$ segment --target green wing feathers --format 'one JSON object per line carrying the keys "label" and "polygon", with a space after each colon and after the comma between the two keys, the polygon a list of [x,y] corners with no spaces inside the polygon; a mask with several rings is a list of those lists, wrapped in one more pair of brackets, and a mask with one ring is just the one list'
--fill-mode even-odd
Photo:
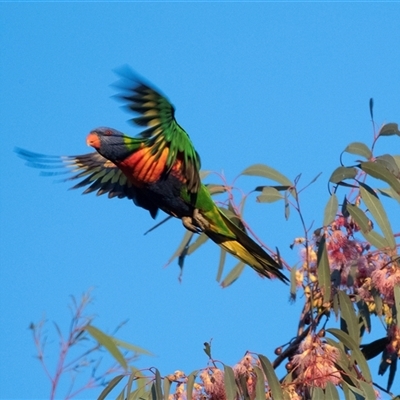
{"label": "green wing feathers", "polygon": [[150,86],[138,78],[130,69],[125,68],[117,73],[121,76],[121,80],[115,86],[123,90],[117,97],[125,102],[125,108],[130,111],[140,114],[140,116],[131,119],[136,125],[149,127],[138,135],[141,137],[147,139],[147,145],[152,148],[152,153],[156,158],[160,157],[166,147],[169,149],[166,164],[169,171],[179,160],[179,166],[180,172],[187,182],[188,191],[196,194],[202,184],[199,176],[200,164],[200,158],[193,145],[188,135],[185,131],[177,122],[175,118],[175,109],[168,99]]}

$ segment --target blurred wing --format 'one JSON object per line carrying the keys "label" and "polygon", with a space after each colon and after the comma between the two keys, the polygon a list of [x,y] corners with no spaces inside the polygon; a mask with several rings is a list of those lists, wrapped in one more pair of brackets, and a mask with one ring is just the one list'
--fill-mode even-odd
{"label": "blurred wing", "polygon": [[199,175],[200,165],[200,158],[193,145],[188,135],[185,131],[177,122],[174,115],[176,111],[167,98],[154,89],[148,84],[144,83],[131,69],[125,67],[116,72],[120,75],[121,79],[115,86],[123,91],[116,97],[126,102],[124,108],[139,114],[141,116],[131,119],[136,125],[149,127],[138,135],[149,140],[147,146],[152,147],[152,153],[159,157],[165,148],[169,150],[166,164],[167,168],[171,168],[175,163],[177,159],[181,161],[181,165],[180,172],[185,179],[190,193],[195,193],[199,190],[201,183]]}
{"label": "blurred wing", "polygon": [[62,181],[69,181],[79,179],[83,179],[70,189],[76,189],[88,186],[82,194],[86,194],[97,191],[98,196],[107,193],[109,198],[117,197],[130,199],[138,206],[148,210],[154,219],[158,210],[145,193],[139,189],[135,188],[118,167],[113,163],[96,152],[83,155],[73,156],[48,156],[28,151],[17,147],[15,151],[21,158],[27,161],[27,165],[42,170],[41,174],[47,176],[54,176],[69,173],[74,174]]}

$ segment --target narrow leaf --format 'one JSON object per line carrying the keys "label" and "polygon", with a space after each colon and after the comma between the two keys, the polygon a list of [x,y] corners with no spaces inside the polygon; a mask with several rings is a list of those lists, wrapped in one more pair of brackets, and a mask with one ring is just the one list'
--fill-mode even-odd
{"label": "narrow leaf", "polygon": [[190,373],[190,374],[187,379],[186,389],[187,395],[187,400],[192,400],[193,390],[196,377],[197,377],[198,372],[197,370]]}
{"label": "narrow leaf", "polygon": [[366,329],[369,334],[371,331],[371,322],[370,313],[367,305],[364,300],[360,300],[356,303],[359,310],[360,316],[362,319],[364,323]]}
{"label": "narrow leaf", "polygon": [[396,200],[400,203],[400,195],[398,194],[390,187],[390,188],[381,189],[377,189],[380,193],[386,196]]}
{"label": "narrow leaf", "polygon": [[376,157],[375,162],[376,162],[382,165],[392,173],[396,178],[400,178],[400,169],[395,159],[392,155],[388,154],[384,154],[384,155]]}
{"label": "narrow leaf", "polygon": [[352,179],[356,177],[357,173],[357,169],[353,167],[341,167],[343,166],[336,168],[333,172],[329,180],[330,182],[334,183],[338,183],[346,179]]}
{"label": "narrow leaf", "polygon": [[155,377],[155,381],[153,383],[151,391],[153,400],[161,400],[163,397],[161,385],[161,377],[160,373],[158,369],[156,369]]}
{"label": "narrow leaf", "polygon": [[257,196],[257,201],[262,203],[263,202],[271,203],[274,202],[278,201],[284,198],[280,192],[276,189],[275,188],[267,186],[263,188],[262,193],[261,195]]}
{"label": "narrow leaf", "polygon": [[358,319],[354,310],[353,304],[350,299],[348,295],[339,289],[338,293],[339,301],[339,305],[341,313],[341,317],[345,320],[349,336],[353,339],[355,343],[359,344],[360,340],[359,336]]}
{"label": "narrow leaf", "polygon": [[290,293],[292,300],[296,298],[296,290],[297,286],[296,277],[296,273],[297,269],[295,265],[291,268],[290,275]]}
{"label": "narrow leaf", "polygon": [[264,356],[260,354],[258,356],[263,370],[265,375],[266,375],[269,387],[271,391],[272,397],[274,399],[283,399],[284,397],[282,389],[274,369],[270,361]]}
{"label": "narrow leaf", "polygon": [[334,328],[330,328],[326,330],[333,335],[348,348],[350,349],[354,358],[359,366],[365,380],[370,381],[372,380],[369,368],[366,360],[364,356],[358,346],[356,342],[347,334],[339,329]]}
{"label": "narrow leaf", "polygon": [[328,381],[325,390],[325,396],[327,400],[339,400],[339,395],[337,390],[335,386],[332,382]]}
{"label": "narrow leaf", "polygon": [[265,400],[266,398],[265,388],[264,375],[262,371],[259,367],[255,366],[254,365],[254,370],[256,373],[257,378],[256,385],[256,395],[255,400]]}
{"label": "narrow leaf", "polygon": [[367,233],[371,231],[372,229],[372,225],[370,221],[364,212],[358,207],[354,205],[348,203],[346,207],[347,210],[350,214],[353,219],[357,224],[360,228],[363,233]]}
{"label": "narrow leaf", "polygon": [[169,400],[169,397],[171,385],[171,381],[165,377],[163,380],[163,392],[164,400]]}
{"label": "narrow leaf", "polygon": [[204,233],[201,233],[196,239],[194,243],[193,243],[189,246],[187,251],[187,255],[190,255],[208,240],[208,236]]}
{"label": "narrow leaf", "polygon": [[389,123],[384,125],[383,125],[379,132],[379,136],[385,136],[396,135],[400,136],[400,132],[398,126],[398,124],[394,123]]}
{"label": "narrow leaf", "polygon": [[373,122],[374,117],[373,116],[373,108],[374,102],[373,98],[370,98],[369,103],[369,107],[371,119]]}
{"label": "narrow leaf", "polygon": [[333,193],[330,198],[325,208],[323,226],[327,226],[335,219],[337,211],[338,211],[338,201],[337,197],[335,193]]}
{"label": "narrow leaf", "polygon": [[394,288],[394,293],[395,305],[397,324],[398,328],[400,329],[400,285],[395,285]]}
{"label": "narrow leaf", "polygon": [[311,399],[314,400],[325,400],[325,395],[323,390],[321,389],[323,388],[316,387],[312,387],[311,390]]}
{"label": "narrow leaf", "polygon": [[375,220],[381,229],[384,236],[392,249],[396,248],[396,245],[392,229],[386,213],[381,202],[373,190],[368,186],[361,182],[360,183],[360,193],[361,197],[365,204],[368,208]]}
{"label": "narrow leaf", "polygon": [[174,253],[169,260],[167,264],[170,264],[175,258],[180,256],[187,247],[189,244],[194,234],[193,232],[187,231],[186,231],[182,240],[178,247]]}
{"label": "narrow leaf", "polygon": [[127,362],[110,336],[104,333],[98,329],[88,324],[85,328],[94,339],[101,345],[107,349],[110,353],[124,369],[128,368]]}
{"label": "narrow leaf", "polygon": [[233,370],[230,366],[224,365],[224,383],[226,395],[226,399],[229,400],[235,400],[236,396],[236,384]]}
{"label": "narrow leaf", "polygon": [[364,381],[363,382],[360,378],[359,382],[360,386],[364,393],[365,397],[365,399],[376,399],[376,395],[372,384]]}
{"label": "narrow leaf", "polygon": [[359,165],[361,169],[369,175],[377,179],[379,179],[387,183],[394,189],[396,193],[400,194],[400,183],[394,175],[383,166],[381,164],[373,162],[364,162]]}
{"label": "narrow leaf", "polygon": [[331,276],[328,256],[325,241],[325,237],[322,237],[318,247],[317,260],[317,271],[318,281],[321,289],[323,293],[323,302],[326,303],[330,301],[331,295]]}
{"label": "narrow leaf", "polygon": [[227,252],[223,249],[221,247],[220,252],[220,258],[218,270],[216,279],[218,283],[219,282],[220,282],[222,275],[225,263],[226,257]]}
{"label": "narrow leaf", "polygon": [[369,159],[372,157],[372,153],[368,146],[363,143],[359,142],[353,142],[346,147],[344,151],[345,152],[362,156],[367,159]]}
{"label": "narrow leaf", "polygon": [[111,338],[118,347],[121,347],[139,354],[143,354],[151,356],[155,356],[152,353],[140,347],[121,340],[113,337],[111,337]]}
{"label": "narrow leaf", "polygon": [[290,204],[288,199],[289,193],[289,191],[285,191],[284,202],[284,211],[285,219],[288,220],[290,215]]}
{"label": "narrow leaf", "polygon": [[222,280],[221,286],[225,288],[226,287],[230,285],[239,277],[243,270],[245,266],[245,264],[244,263],[240,261],[228,274],[223,281]]}
{"label": "narrow leaf", "polygon": [[98,400],[104,400],[106,397],[114,388],[124,377],[124,375],[119,375],[115,377],[114,377],[103,390],[100,395],[99,394]]}
{"label": "narrow leaf", "polygon": [[275,181],[283,185],[288,186],[293,186],[292,182],[285,176],[275,169],[270,167],[263,164],[255,164],[243,170],[240,175],[257,176],[267,178]]}
{"label": "narrow leaf", "polygon": [[378,232],[374,231],[370,231],[369,233],[363,234],[363,232],[361,232],[365,238],[369,243],[378,249],[381,249],[390,247],[388,241],[381,235]]}

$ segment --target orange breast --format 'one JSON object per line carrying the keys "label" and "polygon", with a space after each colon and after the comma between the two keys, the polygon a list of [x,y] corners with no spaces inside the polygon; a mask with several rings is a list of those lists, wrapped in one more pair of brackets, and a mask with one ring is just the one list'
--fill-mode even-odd
{"label": "orange breast", "polygon": [[157,181],[165,170],[168,153],[168,148],[164,148],[159,158],[156,160],[156,156],[151,154],[151,148],[142,146],[141,148],[129,157],[119,164],[119,166],[124,173],[133,184],[139,187]]}

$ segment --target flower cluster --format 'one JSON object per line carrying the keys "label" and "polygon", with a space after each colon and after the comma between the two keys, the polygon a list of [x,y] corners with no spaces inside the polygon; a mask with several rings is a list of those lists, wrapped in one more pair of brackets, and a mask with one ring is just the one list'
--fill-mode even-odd
{"label": "flower cluster", "polygon": [[305,386],[325,388],[328,382],[331,382],[335,385],[339,385],[342,380],[339,370],[335,366],[339,358],[340,353],[338,349],[328,344],[321,338],[317,335],[313,334],[309,334],[302,342],[299,347],[297,354],[293,356],[292,363],[292,370],[295,374],[297,378],[292,382],[301,387]]}

